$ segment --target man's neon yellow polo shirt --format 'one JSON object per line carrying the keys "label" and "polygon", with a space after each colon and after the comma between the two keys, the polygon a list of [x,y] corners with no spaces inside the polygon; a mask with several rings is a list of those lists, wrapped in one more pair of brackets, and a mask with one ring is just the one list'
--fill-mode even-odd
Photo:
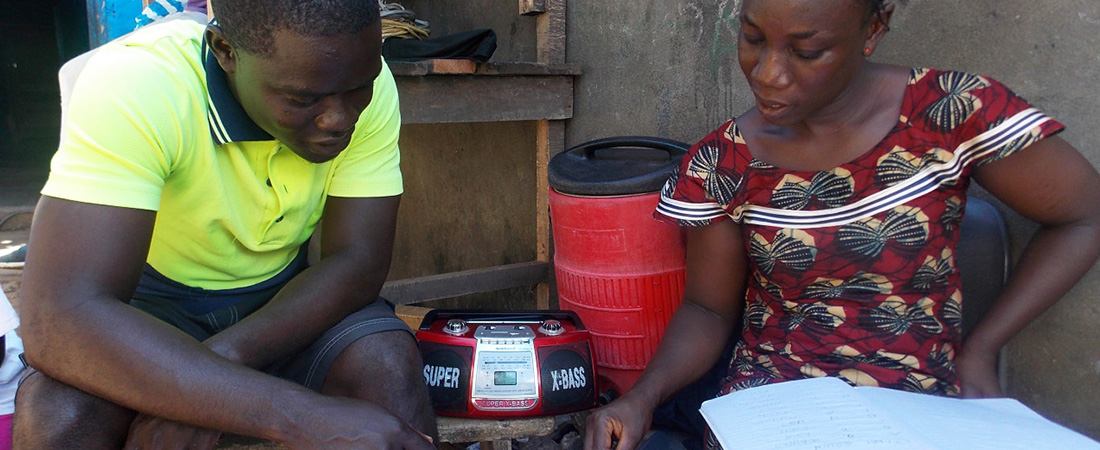
{"label": "man's neon yellow polo shirt", "polygon": [[228,289],[253,285],[271,277],[287,266],[314,231],[328,196],[351,197],[393,196],[402,193],[398,145],[400,121],[396,88],[392,74],[385,65],[374,85],[374,98],[358,121],[350,146],[332,161],[315,165],[295,155],[252,122],[228,89],[223,71],[202,46],[204,25],[187,19],[149,25],[98,48],[78,76],[66,102],[59,149],[52,161],[50,177],[42,191],[44,195],[93,204],[158,211],[147,262],[161,274],[186,285],[208,289]]}

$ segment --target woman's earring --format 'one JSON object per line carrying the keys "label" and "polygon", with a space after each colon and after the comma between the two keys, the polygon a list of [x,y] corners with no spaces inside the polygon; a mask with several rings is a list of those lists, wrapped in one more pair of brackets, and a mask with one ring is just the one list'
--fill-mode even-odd
{"label": "woman's earring", "polygon": [[873,51],[869,48],[865,48],[863,51],[863,55],[866,56],[870,56],[872,52]]}

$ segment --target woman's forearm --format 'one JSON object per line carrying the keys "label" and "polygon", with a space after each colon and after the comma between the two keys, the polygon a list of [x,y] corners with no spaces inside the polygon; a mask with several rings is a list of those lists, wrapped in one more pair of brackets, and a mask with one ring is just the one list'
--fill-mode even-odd
{"label": "woman's forearm", "polygon": [[996,303],[978,324],[965,342],[964,351],[973,352],[977,351],[995,353],[1039,315],[1061,299],[1092,266],[1100,255],[1100,224],[1084,221],[1070,224],[1042,227],[1033,236]]}
{"label": "woman's forearm", "polygon": [[671,321],[658,349],[635,385],[631,390],[632,395],[641,396],[649,404],[655,407],[700,377],[711,368],[721,355],[736,325],[708,310],[689,302],[684,302],[678,309]]}

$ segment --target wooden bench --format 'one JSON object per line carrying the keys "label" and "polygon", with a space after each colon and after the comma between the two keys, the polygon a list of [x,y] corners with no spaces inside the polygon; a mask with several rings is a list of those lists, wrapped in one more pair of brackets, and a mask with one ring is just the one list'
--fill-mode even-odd
{"label": "wooden bench", "polygon": [[[520,438],[548,436],[554,429],[558,419],[552,416],[543,417],[499,420],[495,419],[470,419],[443,417],[438,417],[439,442],[447,444],[465,444],[479,442],[481,450],[511,450],[511,440]],[[228,434],[219,441],[215,448],[221,450],[286,450],[284,446],[264,440]],[[443,444],[436,447],[444,448]]]}
{"label": "wooden bench", "polygon": [[439,438],[440,442],[456,444],[476,442],[480,443],[481,450],[511,450],[511,440],[516,438],[533,437],[539,437],[549,435],[554,429],[556,421],[554,416],[518,419],[469,419],[446,417],[439,417],[438,422]]}

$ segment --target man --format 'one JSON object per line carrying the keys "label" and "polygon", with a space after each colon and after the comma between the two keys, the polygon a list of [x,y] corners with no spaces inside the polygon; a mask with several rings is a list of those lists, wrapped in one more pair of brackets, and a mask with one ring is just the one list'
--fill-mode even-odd
{"label": "man", "polygon": [[[98,49],[87,60],[65,101],[61,143],[32,226],[20,307],[28,363],[37,370],[22,382],[17,398],[14,438],[20,449],[211,448],[221,431],[266,438],[293,448],[430,448],[435,427],[413,335],[378,294],[389,268],[401,183],[397,142],[400,121],[394,81],[380,56],[380,24],[376,2],[356,0],[221,0],[213,6],[218,21],[208,26],[186,19],[149,25]],[[307,264],[307,242],[322,217],[318,262]]]}

